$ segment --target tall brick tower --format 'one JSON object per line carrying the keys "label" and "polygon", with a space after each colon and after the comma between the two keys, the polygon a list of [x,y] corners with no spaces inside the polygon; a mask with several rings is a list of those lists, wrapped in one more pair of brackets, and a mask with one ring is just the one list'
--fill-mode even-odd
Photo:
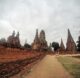
{"label": "tall brick tower", "polygon": [[76,50],[76,45],[73,39],[69,29],[68,30],[68,36],[66,45],[66,49],[67,51],[71,51],[72,52]]}
{"label": "tall brick tower", "polygon": [[36,33],[34,40],[32,44],[32,49],[35,50],[40,50],[38,51],[47,50],[48,49],[47,42],[45,38],[45,34],[44,30],[41,30],[40,34],[38,36],[38,30],[37,28]]}
{"label": "tall brick tower", "polygon": [[46,39],[45,32],[44,30],[41,30],[39,38],[41,47],[39,47],[43,50],[46,50],[48,48]]}
{"label": "tall brick tower", "polygon": [[21,47],[19,35],[19,33],[18,31],[15,37],[15,31],[13,31],[12,35],[11,35],[7,38],[7,42],[9,47],[17,48]]}
{"label": "tall brick tower", "polygon": [[65,47],[62,39],[61,40],[60,47],[60,51],[65,51]]}
{"label": "tall brick tower", "polygon": [[39,50],[40,46],[40,43],[38,35],[38,29],[36,29],[36,34],[34,40],[32,44],[32,49],[35,50]]}

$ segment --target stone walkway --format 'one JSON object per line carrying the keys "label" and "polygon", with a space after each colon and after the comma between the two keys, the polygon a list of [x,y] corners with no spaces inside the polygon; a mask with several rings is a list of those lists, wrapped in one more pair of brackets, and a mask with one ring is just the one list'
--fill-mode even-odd
{"label": "stone walkway", "polygon": [[55,56],[47,55],[44,59],[37,64],[32,68],[30,73],[27,75],[26,74],[22,76],[24,77],[21,78],[73,78],[64,68],[58,61]]}

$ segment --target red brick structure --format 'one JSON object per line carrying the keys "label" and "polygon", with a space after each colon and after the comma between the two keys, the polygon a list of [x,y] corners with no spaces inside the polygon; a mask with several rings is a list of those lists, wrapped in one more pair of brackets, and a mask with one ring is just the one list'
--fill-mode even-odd
{"label": "red brick structure", "polygon": [[13,31],[12,35],[9,36],[7,40],[8,46],[10,47],[14,47],[19,48],[21,46],[19,37],[19,33],[18,31],[15,37],[15,31]]}
{"label": "red brick structure", "polygon": [[68,36],[66,46],[66,50],[72,52],[74,52],[76,49],[76,45],[73,39],[69,29],[68,30]]}
{"label": "red brick structure", "polygon": [[61,40],[60,47],[60,51],[65,51],[65,47],[62,39]]}
{"label": "red brick structure", "polygon": [[46,42],[45,34],[44,30],[41,30],[40,35],[38,35],[38,30],[37,28],[35,38],[32,44],[32,49],[35,50],[41,50],[39,51],[43,50],[47,50],[48,49],[47,40]]}

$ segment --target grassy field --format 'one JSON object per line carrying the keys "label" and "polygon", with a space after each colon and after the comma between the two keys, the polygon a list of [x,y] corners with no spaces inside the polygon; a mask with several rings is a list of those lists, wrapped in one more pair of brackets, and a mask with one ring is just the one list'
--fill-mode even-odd
{"label": "grassy field", "polygon": [[[56,58],[60,61],[58,62],[62,62],[61,63],[71,75],[73,75],[74,78],[80,78],[80,59],[78,58],[73,57],[69,56],[60,56]],[[76,55],[76,57],[77,57],[77,56]]]}

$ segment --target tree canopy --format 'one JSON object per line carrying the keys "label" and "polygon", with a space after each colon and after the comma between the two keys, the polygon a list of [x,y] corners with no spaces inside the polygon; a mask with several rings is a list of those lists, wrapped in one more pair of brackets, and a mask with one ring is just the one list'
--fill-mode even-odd
{"label": "tree canopy", "polygon": [[77,51],[80,51],[80,36],[78,37],[77,46]]}
{"label": "tree canopy", "polygon": [[30,47],[32,46],[27,43],[25,43],[24,46],[24,48],[28,49],[32,48]]}
{"label": "tree canopy", "polygon": [[52,42],[52,46],[54,49],[54,51],[57,51],[59,48],[59,43],[57,42]]}

